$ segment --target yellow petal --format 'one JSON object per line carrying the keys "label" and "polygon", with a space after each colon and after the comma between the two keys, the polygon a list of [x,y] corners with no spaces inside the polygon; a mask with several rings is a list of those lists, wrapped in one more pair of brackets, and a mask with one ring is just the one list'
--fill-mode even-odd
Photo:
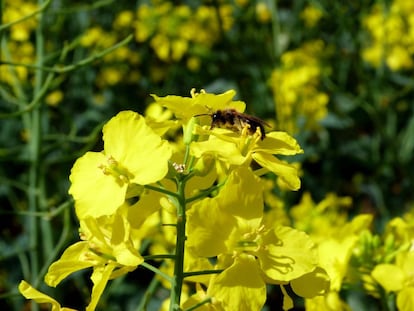
{"label": "yellow petal", "polygon": [[72,168],[70,178],[71,184],[69,192],[74,198],[75,202],[75,208],[78,218],[82,219],[88,216],[96,217],[113,214],[120,205],[124,202],[127,185],[126,183],[120,185],[113,176],[104,174],[103,170],[99,166],[107,162],[107,159],[103,153],[92,152],[88,152],[77,160]]}
{"label": "yellow petal", "polygon": [[315,270],[298,278],[291,281],[290,284],[294,292],[298,295],[305,298],[311,298],[316,296],[325,294],[329,289],[330,281],[329,283],[329,278],[326,272],[322,268],[318,267]]}
{"label": "yellow petal", "polygon": [[191,153],[197,158],[199,158],[204,155],[212,155],[219,160],[230,164],[237,165],[242,165],[246,161],[246,157],[243,156],[235,143],[222,140],[214,136],[210,136],[209,140],[201,142],[194,142],[190,145],[191,149]]}
{"label": "yellow petal", "polygon": [[279,226],[271,230],[263,237],[263,243],[266,247],[262,248],[256,253],[262,268],[267,277],[275,282],[290,281],[313,271],[318,263],[317,253],[315,245],[305,233],[288,227]]}
{"label": "yellow petal", "polygon": [[243,112],[245,108],[245,103],[240,101],[232,101],[232,100],[236,93],[234,90],[229,90],[224,93],[220,94],[200,93],[196,94],[192,97],[184,97],[171,95],[163,97],[159,97],[155,95],[152,95],[156,102],[166,107],[174,113],[176,117],[186,123],[189,119],[198,114],[207,113],[211,113],[217,110],[232,108],[238,111]]}
{"label": "yellow petal", "polygon": [[380,264],[375,267],[371,273],[372,277],[388,292],[392,292],[401,290],[404,285],[404,273],[401,268],[391,264]]}
{"label": "yellow petal", "polygon": [[256,148],[255,146],[255,151],[260,151],[271,154],[289,155],[293,155],[303,153],[303,151],[300,146],[294,138],[285,132],[277,132],[273,131],[266,134],[266,139],[258,142]]}
{"label": "yellow petal", "polygon": [[92,266],[95,264],[92,260],[88,261],[85,260],[86,254],[89,253],[89,247],[87,242],[78,242],[68,247],[64,252],[59,260],[53,263],[49,268],[47,273],[45,277],[45,281],[48,285],[53,287],[57,286],[60,282],[62,280],[72,273]]}
{"label": "yellow petal", "polygon": [[397,306],[399,311],[410,311],[414,310],[414,287],[410,286],[411,287],[406,287],[399,292],[397,296]]}
{"label": "yellow petal", "polygon": [[266,286],[261,276],[261,272],[255,258],[250,255],[241,255],[235,258],[233,265],[226,269],[214,279],[213,283],[208,287],[208,293],[223,304],[223,306],[226,311],[254,310],[261,310],[266,300]]}
{"label": "yellow petal", "polygon": [[222,210],[227,212],[235,216],[239,216],[246,219],[259,218],[263,217],[263,185],[260,179],[247,167],[240,167],[232,171],[226,183],[216,198],[218,203]]}
{"label": "yellow petal", "polygon": [[344,235],[344,238],[340,240],[333,238],[325,238],[318,246],[320,260],[319,264],[325,269],[328,274],[331,281],[331,290],[340,291],[342,285],[342,281],[345,276],[347,272],[348,267],[350,258],[352,254],[353,248],[357,241],[358,237],[349,233],[349,235]]}
{"label": "yellow petal", "polygon": [[278,159],[272,155],[267,153],[259,152],[255,152],[252,154],[252,158],[263,167],[274,173],[285,182],[288,187],[292,190],[298,190],[301,184],[300,180],[298,176],[298,172],[296,167]]}
{"label": "yellow petal", "polygon": [[126,266],[130,266],[134,267],[140,265],[144,261],[143,259],[135,248],[131,240],[129,224],[125,221],[124,217],[119,215],[115,215],[114,221],[112,227],[112,233],[111,242],[112,254],[116,259],[117,263]]}
{"label": "yellow petal", "polygon": [[144,190],[139,199],[134,205],[128,207],[128,211],[127,218],[129,223],[132,228],[139,229],[146,219],[152,214],[160,209],[160,201],[163,195],[158,192],[146,190]]}
{"label": "yellow petal", "polygon": [[61,306],[56,300],[49,296],[33,288],[30,284],[23,280],[22,280],[19,285],[19,290],[22,295],[26,298],[28,299],[32,299],[38,303],[50,303],[52,306],[52,311],[77,311],[74,309],[64,307],[62,308]]}
{"label": "yellow petal", "polygon": [[91,301],[88,306],[87,305],[86,311],[94,311],[104,290],[113,270],[115,269],[115,264],[107,264],[109,265],[102,266],[95,268],[91,276],[91,279],[94,285],[93,286],[91,297]]}
{"label": "yellow petal", "polygon": [[219,207],[215,199],[207,198],[194,204],[188,212],[187,233],[187,246],[195,255],[203,257],[213,257],[218,255],[218,254],[227,252],[225,242],[235,224],[235,219],[222,211]]}
{"label": "yellow petal", "polygon": [[131,173],[134,177],[129,181],[142,185],[146,185],[160,180],[168,173],[168,161],[172,154],[172,149],[167,141],[161,139],[146,123],[144,117],[132,111],[122,111],[115,116],[104,126],[103,131],[104,148],[106,156],[111,156]]}

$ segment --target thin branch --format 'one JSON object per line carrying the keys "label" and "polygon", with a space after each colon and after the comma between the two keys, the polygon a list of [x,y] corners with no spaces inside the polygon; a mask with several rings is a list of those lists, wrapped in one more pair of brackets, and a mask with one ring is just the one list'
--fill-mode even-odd
{"label": "thin branch", "polygon": [[144,188],[148,189],[165,194],[173,197],[177,197],[177,195],[176,193],[165,189],[150,185],[144,185]]}
{"label": "thin branch", "polygon": [[214,269],[210,270],[204,270],[198,271],[186,272],[184,273],[184,277],[188,277],[200,275],[217,274],[218,274],[224,271],[223,269]]}
{"label": "thin branch", "polygon": [[37,70],[41,70],[47,72],[55,73],[60,74],[66,73],[87,65],[97,60],[110,53],[116,49],[128,43],[134,38],[132,34],[127,37],[121,41],[114,45],[102,51],[96,53],[87,58],[83,59],[76,63],[62,67],[55,66],[53,67],[43,66],[39,66],[31,64],[27,64],[17,63],[6,61],[0,61],[0,65],[7,65],[19,67],[24,67],[28,69]]}
{"label": "thin branch", "polygon": [[161,270],[150,264],[145,262],[144,262],[140,265],[142,266],[158,275],[162,277],[171,283],[173,280],[173,278],[165,273],[161,271]]}

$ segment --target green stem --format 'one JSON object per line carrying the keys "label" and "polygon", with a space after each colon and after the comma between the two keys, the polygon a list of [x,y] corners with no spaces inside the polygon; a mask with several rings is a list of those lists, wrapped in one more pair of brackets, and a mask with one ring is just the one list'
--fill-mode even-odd
{"label": "green stem", "polygon": [[175,256],[170,254],[161,254],[159,255],[153,255],[143,256],[144,260],[149,261],[147,260],[151,260],[168,259],[175,259]]}
{"label": "green stem", "polygon": [[185,179],[183,178],[177,181],[178,188],[177,191],[178,196],[177,213],[176,238],[175,260],[174,269],[174,274],[170,298],[170,311],[176,311],[180,310],[180,302],[182,287],[184,279],[184,255],[186,235],[185,228],[186,230],[186,216],[185,212],[186,207],[185,190]]}
{"label": "green stem", "polygon": [[202,306],[206,304],[211,302],[213,298],[209,297],[204,299],[198,303],[194,305],[189,308],[185,309],[185,311],[190,311],[195,310],[201,306]]}
{"label": "green stem", "polygon": [[158,187],[150,185],[145,185],[144,188],[148,189],[165,194],[172,197],[177,197],[177,194],[168,190],[167,190],[163,188]]}
{"label": "green stem", "polygon": [[153,297],[155,293],[160,284],[160,279],[156,277],[153,277],[148,287],[147,288],[145,293],[143,297],[140,302],[139,306],[137,307],[137,311],[143,311],[147,310],[147,306],[152,296]]}
{"label": "green stem", "polygon": [[192,202],[206,197],[212,193],[213,192],[219,189],[225,184],[226,180],[225,181],[218,184],[206,190],[202,191],[194,196],[187,199],[186,198],[186,202],[187,204]]}
{"label": "green stem", "polygon": [[41,66],[37,64],[35,65],[30,64],[18,63],[7,61],[0,61],[0,65],[7,65],[15,67],[23,67],[28,69],[37,70],[41,70],[47,72],[58,74],[68,73],[82,67],[84,67],[92,63],[117,49],[122,46],[126,45],[133,39],[133,35],[129,35],[128,37],[108,48],[94,54],[73,64],[67,65],[63,67],[61,66],[48,67],[43,65]]}
{"label": "green stem", "polygon": [[159,276],[163,277],[165,279],[170,282],[173,282],[173,278],[152,265],[146,262],[144,262],[140,264],[142,266],[158,275]]}
{"label": "green stem", "polygon": [[[93,55],[74,64],[66,66],[60,69],[56,69],[52,71],[50,71],[42,87],[35,93],[36,95],[32,101],[22,109],[11,113],[0,113],[0,118],[9,118],[21,115],[34,110],[40,105],[41,101],[48,90],[54,78],[56,73],[65,73],[87,65],[91,63],[116,49],[132,40],[133,36],[131,35],[125,39],[111,47]],[[51,68],[44,67],[43,62],[43,55],[41,58],[41,63],[38,58],[36,65],[31,68],[36,68],[36,74]],[[23,66],[28,67],[31,65],[24,65]],[[39,23],[40,19],[41,14],[39,16]],[[0,65],[5,63],[0,62]],[[15,66],[20,65],[18,64],[14,64]]]}
{"label": "green stem", "polygon": [[[40,149],[42,138],[42,120],[41,105],[39,104],[32,110],[30,115],[31,119],[31,123],[29,143],[28,147],[30,156],[29,181],[29,198],[28,196],[29,211],[35,213],[40,210],[40,185],[42,184],[40,181]],[[39,256],[38,252],[39,230],[40,220],[35,217],[30,217],[28,221],[30,250],[29,259],[30,257],[30,281],[32,284],[36,282],[40,271]],[[39,12],[38,19],[38,25],[36,29],[36,61],[38,66],[42,66],[44,53],[44,39],[42,30],[43,26],[43,14]],[[42,88],[43,80],[44,78],[43,71],[37,70],[35,73],[34,92],[33,97],[38,99],[38,95]],[[32,304],[32,310],[38,310],[37,304]],[[39,0],[38,3],[41,8],[42,5],[42,0]]]}
{"label": "green stem", "polygon": [[214,269],[212,270],[206,270],[196,271],[184,273],[184,277],[188,277],[200,275],[213,274],[218,274],[224,271],[223,269],[218,269],[214,270]]}
{"label": "green stem", "polygon": [[277,1],[269,1],[270,9],[272,17],[272,29],[273,41],[272,39],[273,47],[273,56],[278,62],[281,52],[281,50],[279,45],[280,39],[280,28],[277,5],[278,5]]}
{"label": "green stem", "polygon": [[58,241],[53,250],[49,253],[48,257],[38,275],[37,278],[36,282],[32,284],[33,286],[37,287],[40,283],[47,272],[48,267],[49,267],[59,254],[63,248],[66,242],[69,235],[69,231],[71,226],[70,221],[70,209],[71,205],[63,205],[66,207],[64,211],[63,224],[63,228]]}

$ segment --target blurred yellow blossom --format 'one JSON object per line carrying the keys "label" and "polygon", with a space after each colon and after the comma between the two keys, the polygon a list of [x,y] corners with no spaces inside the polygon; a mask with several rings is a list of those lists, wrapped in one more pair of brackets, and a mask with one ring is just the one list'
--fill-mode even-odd
{"label": "blurred yellow blossom", "polygon": [[59,105],[59,104],[63,99],[63,92],[59,90],[55,90],[47,95],[45,99],[45,101],[47,105],[55,107]]}
{"label": "blurred yellow blossom", "polygon": [[301,47],[295,50],[285,52],[281,57],[281,65],[273,71],[269,82],[273,91],[274,98],[276,109],[277,127],[294,135],[299,130],[304,129],[316,131],[320,128],[319,122],[327,115],[327,106],[329,99],[328,94],[319,90],[321,80],[324,76],[329,75],[330,71],[322,62],[322,57],[326,51],[325,44],[320,40],[308,42]]}
{"label": "blurred yellow blossom", "polygon": [[[14,63],[29,64],[33,63],[35,55],[34,45],[29,41],[30,37],[34,31],[38,24],[36,14],[30,18],[24,20],[18,23],[14,24],[8,29],[10,34],[7,41],[5,41],[0,50],[0,59],[6,61]],[[4,4],[4,9],[2,17],[3,24],[12,23],[33,13],[38,9],[37,4],[32,1],[8,0]],[[15,80],[16,78],[23,82],[29,80],[29,72],[27,68],[22,66],[8,66],[4,65],[0,67],[0,81],[10,85],[15,85]]]}
{"label": "blurred yellow blossom", "polygon": [[116,17],[113,23],[114,29],[117,29],[131,27],[135,16],[134,17],[134,13],[132,11],[124,10],[125,11],[121,11]]}
{"label": "blurred yellow blossom", "polygon": [[370,37],[362,51],[362,58],[369,63],[377,67],[384,63],[392,70],[401,70],[413,68],[414,64],[413,58],[414,54],[414,7],[411,1],[396,0],[391,2],[389,7],[381,3],[375,4],[368,15],[364,17],[363,24]]}
{"label": "blurred yellow blossom", "polygon": [[260,22],[265,23],[266,23],[272,20],[270,19],[272,18],[270,10],[268,6],[265,2],[258,2],[256,5],[256,12],[257,18]]}
{"label": "blurred yellow blossom", "polygon": [[397,304],[398,310],[405,311],[411,311],[414,305],[414,278],[413,274],[414,268],[414,253],[411,249],[411,251],[398,254],[396,260],[395,264],[380,264],[376,266],[372,272],[372,277],[388,292],[397,292]]}
{"label": "blurred yellow blossom", "polygon": [[305,8],[301,13],[301,18],[304,22],[307,27],[311,27],[310,28],[315,26],[323,15],[323,12],[319,9],[312,5],[309,5],[305,7]]}
{"label": "blurred yellow blossom", "polygon": [[209,49],[220,36],[221,31],[220,26],[225,30],[230,29],[233,23],[232,12],[232,6],[228,5],[220,5],[218,9],[218,14],[220,14],[220,23],[218,18],[216,9],[213,7],[201,5],[196,8],[192,8],[186,5],[174,5],[169,2],[163,2],[150,5],[146,4],[139,6],[137,13],[137,18],[134,22],[135,33],[135,37],[138,42],[143,42],[148,41],[153,50],[159,58],[165,62],[175,61],[176,62],[180,60],[189,52],[191,47],[198,46],[190,51]]}
{"label": "blurred yellow blossom", "polygon": [[[5,2],[3,17],[3,23],[9,23],[14,22],[22,18],[31,14],[37,10],[37,4],[31,1],[9,0]],[[29,38],[32,31],[36,28],[37,24],[37,19],[35,15],[30,18],[20,22],[12,25],[10,29],[11,39],[17,41],[27,41]]]}

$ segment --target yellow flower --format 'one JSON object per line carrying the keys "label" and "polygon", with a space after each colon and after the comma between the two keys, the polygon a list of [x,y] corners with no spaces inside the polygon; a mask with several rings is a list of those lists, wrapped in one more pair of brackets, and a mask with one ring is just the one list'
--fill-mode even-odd
{"label": "yellow flower", "polygon": [[368,62],[375,66],[379,66],[385,63],[390,69],[394,70],[409,69],[413,67],[414,63],[412,59],[414,43],[414,25],[413,5],[404,1],[393,1],[386,9],[383,4],[378,4],[373,6],[370,14],[365,17],[363,23],[367,32],[371,37],[367,45],[362,51],[362,58]]}
{"label": "yellow flower", "polygon": [[306,26],[310,28],[315,26],[323,15],[322,11],[315,7],[311,5],[308,5],[301,13],[301,17],[304,21]]}
{"label": "yellow flower", "polygon": [[337,232],[338,229],[346,224],[348,219],[348,215],[345,209],[350,207],[352,203],[352,199],[349,197],[339,197],[333,193],[328,193],[323,200],[316,204],[313,200],[309,192],[305,192],[302,196],[300,203],[294,206],[290,210],[290,215],[294,223],[294,227],[304,231],[311,235],[314,241],[322,241],[326,240],[326,237]]}
{"label": "yellow flower", "polygon": [[59,105],[63,98],[63,92],[59,90],[56,90],[47,95],[47,96],[45,99],[46,104],[50,106],[55,107]]}
{"label": "yellow flower", "polygon": [[83,46],[88,47],[90,47],[96,44],[100,41],[100,40],[104,34],[104,32],[102,28],[98,27],[91,27],[93,28],[89,28],[86,32],[81,38],[80,42]]}
{"label": "yellow flower", "polygon": [[281,57],[281,65],[273,71],[269,82],[273,90],[274,100],[276,107],[277,125],[282,129],[292,134],[303,128],[309,130],[316,130],[320,127],[318,123],[326,116],[329,97],[327,94],[318,90],[321,78],[329,74],[330,69],[322,64],[321,58],[326,52],[326,48],[324,44],[321,40],[316,40],[305,43],[302,47],[295,50],[285,52]]}
{"label": "yellow flower", "polygon": [[[50,286],[55,287],[65,278],[69,275],[77,271],[87,268],[93,268],[91,279],[94,285],[92,290],[91,301],[86,310],[91,311],[95,309],[106,285],[109,280],[120,276],[135,269],[139,265],[143,262],[143,259],[137,250],[140,244],[139,235],[131,226],[127,216],[131,207],[125,206],[111,216],[103,216],[98,218],[92,217],[88,217],[82,220],[80,229],[82,241],[76,243],[70,246],[65,250],[60,259],[55,262],[50,266],[45,278],[45,282]],[[135,213],[137,208],[132,207]]]}
{"label": "yellow flower", "polygon": [[261,310],[266,300],[266,284],[261,276],[261,272],[254,256],[246,254],[242,254],[235,258],[231,266],[226,269],[214,279],[208,288],[207,293],[222,304],[224,310],[228,311],[251,310]]}
{"label": "yellow flower", "polygon": [[358,215],[350,222],[337,227],[334,233],[332,230],[328,235],[319,239],[322,240],[318,243],[319,259],[319,264],[326,272],[330,279],[330,283],[328,295],[321,297],[316,297],[306,300],[306,305],[311,310],[349,310],[348,306],[343,302],[339,296],[343,280],[346,276],[348,269],[351,256],[355,250],[355,246],[362,231],[368,228],[372,220],[372,215]]}
{"label": "yellow flower", "polygon": [[146,185],[161,180],[168,172],[168,161],[172,155],[172,150],[167,141],[162,140],[145,122],[143,117],[133,111],[123,111],[109,121],[103,128],[104,151],[100,152],[88,152],[76,161],[72,169],[70,177],[71,185],[69,192],[75,199],[75,207],[78,218],[82,219],[88,216],[96,217],[113,214],[125,201],[127,189],[130,184]]}
{"label": "yellow flower", "polygon": [[241,101],[234,101],[233,98],[236,94],[234,90],[230,90],[218,95],[209,93],[206,93],[203,89],[200,93],[196,93],[194,89],[191,92],[191,97],[184,97],[172,95],[161,97],[154,95],[152,95],[156,102],[172,111],[177,118],[184,124],[185,124],[193,117],[198,114],[209,113],[217,110],[233,108],[240,112],[243,112],[245,108],[245,103]]}
{"label": "yellow flower", "polygon": [[[191,143],[191,151],[194,156],[198,158],[205,155],[212,155],[220,161],[230,165],[249,165],[253,160],[263,167],[277,175],[286,185],[290,190],[298,190],[300,187],[300,181],[296,167],[276,158],[272,155],[295,155],[303,152],[295,139],[284,132],[273,132],[267,133],[265,139],[261,141],[261,135],[257,133],[252,137],[248,135],[241,135],[225,129],[214,129],[213,133],[207,141],[195,142]],[[199,132],[206,134],[209,132]]]}
{"label": "yellow flower", "polygon": [[125,11],[121,11],[116,17],[113,23],[113,27],[118,30],[124,28],[131,27],[134,18],[134,14],[132,11],[124,10]]}
{"label": "yellow flower", "polygon": [[[215,256],[226,251],[227,248],[233,248],[234,245],[227,245],[225,241],[231,244],[230,233],[237,224],[237,219],[234,215],[250,221],[250,226],[259,227],[263,213],[263,197],[260,195],[263,191],[263,186],[259,178],[253,174],[249,168],[241,167],[232,171],[226,183],[216,197],[212,198],[207,198],[194,204],[188,212],[188,240],[187,245],[197,256],[210,257]],[[209,231],[214,228],[221,229]],[[203,223],[200,227],[199,221]],[[239,193],[243,193],[242,197]],[[207,213],[210,216],[206,217]]]}
{"label": "yellow flower", "polygon": [[256,4],[256,12],[257,18],[260,22],[265,23],[271,21],[272,15],[271,17],[271,12],[268,6],[265,2],[260,2]]}
{"label": "yellow flower", "polygon": [[[208,293],[221,302],[226,310],[232,310],[237,307],[245,310],[260,309],[264,303],[266,296],[265,283],[286,284],[290,281],[297,279],[295,285],[299,292],[310,296],[318,294],[326,288],[326,282],[317,282],[316,276],[299,279],[316,269],[317,261],[316,247],[305,233],[286,227],[279,226],[273,227],[266,227],[262,224],[263,208],[263,185],[260,179],[247,167],[240,167],[232,171],[228,179],[217,196],[213,198],[207,198],[194,204],[188,212],[187,235],[187,246],[195,254],[202,257],[218,257],[217,269],[225,269],[217,277],[213,277],[208,289]],[[315,280],[311,285],[316,287],[313,292],[303,290],[303,283],[310,280]]]}
{"label": "yellow flower", "polygon": [[374,279],[385,289],[387,293],[392,292],[397,292],[397,304],[398,310],[405,311],[413,310],[414,302],[414,279],[413,275],[414,267],[414,251],[407,251],[409,252],[399,253],[397,256],[395,264],[380,264],[375,267],[371,274]]}

